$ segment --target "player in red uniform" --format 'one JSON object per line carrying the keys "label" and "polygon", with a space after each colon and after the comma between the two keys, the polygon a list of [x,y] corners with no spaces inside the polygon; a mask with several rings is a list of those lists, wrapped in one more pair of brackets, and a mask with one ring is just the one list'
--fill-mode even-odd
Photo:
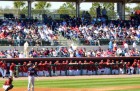
{"label": "player in red uniform", "polygon": [[138,60],[137,65],[137,74],[140,74],[140,60]]}
{"label": "player in red uniform", "polygon": [[49,64],[46,60],[44,64],[43,62],[43,68],[44,66],[43,71],[43,72],[45,76],[49,76]]}
{"label": "player in red uniform", "polygon": [[23,76],[27,77],[28,75],[28,70],[27,63],[25,61],[23,64]]}
{"label": "player in red uniform", "polygon": [[2,67],[1,65],[3,72],[3,79],[6,75],[7,70],[7,66],[6,62],[3,62]]}
{"label": "player in red uniform", "polygon": [[19,62],[18,64],[19,68],[18,66],[18,71],[19,75],[18,73],[19,77],[21,77],[23,76],[23,64],[22,66]]}
{"label": "player in red uniform", "polygon": [[80,60],[78,63],[77,75],[81,75],[81,71],[82,71],[81,67],[82,63]]}
{"label": "player in red uniform", "polygon": [[68,67],[68,75],[71,76],[72,76],[74,71],[73,68],[72,64],[73,65],[72,60],[71,59]]}
{"label": "player in red uniform", "polygon": [[131,72],[131,74],[134,74],[134,70],[136,70],[137,64],[137,63],[138,62],[134,61],[130,68]]}
{"label": "player in red uniform", "polygon": [[60,72],[61,68],[60,66],[61,66],[59,62],[60,61],[57,61],[53,64],[55,64],[55,74],[56,76],[60,76]]}
{"label": "player in red uniform", "polygon": [[61,64],[61,75],[64,76],[66,75],[66,64],[64,60]]}
{"label": "player in red uniform", "polygon": [[43,76],[44,74],[43,73],[44,67],[42,61],[40,61],[40,63],[38,65],[38,71],[39,69],[38,74],[39,76]]}
{"label": "player in red uniform", "polygon": [[121,60],[121,62],[119,64],[119,74],[124,74],[124,66],[125,64],[123,60]]}
{"label": "player in red uniform", "polygon": [[3,77],[3,72],[2,67],[3,61],[0,61],[0,72]]}
{"label": "player in red uniform", "polygon": [[119,74],[119,62],[117,60],[116,63],[112,64],[112,74]]}
{"label": "player in red uniform", "polygon": [[131,65],[129,61],[127,64],[126,62],[126,69],[129,75],[130,74],[131,74],[130,66],[131,68]]}
{"label": "player in red uniform", "polygon": [[107,62],[103,63],[105,64],[105,74],[108,75],[111,73],[110,66],[110,61],[111,60],[107,59]]}
{"label": "player in red uniform", "polygon": [[90,61],[87,68],[87,73],[88,75],[92,75],[93,73],[93,63],[94,62]]}
{"label": "player in red uniform", "polygon": [[10,68],[10,76],[14,77],[12,76],[14,76],[15,68],[15,64],[13,63],[11,63]]}
{"label": "player in red uniform", "polygon": [[11,76],[7,79],[9,80],[6,80],[3,86],[3,89],[6,91],[8,91],[12,89],[13,87],[12,83],[13,81],[13,77]]}
{"label": "player in red uniform", "polygon": [[83,64],[84,64],[83,67],[82,75],[87,75],[87,66],[88,64],[86,60],[85,60]]}
{"label": "player in red uniform", "polygon": [[104,62],[102,59],[99,63],[98,70],[98,75],[104,74],[105,73]]}

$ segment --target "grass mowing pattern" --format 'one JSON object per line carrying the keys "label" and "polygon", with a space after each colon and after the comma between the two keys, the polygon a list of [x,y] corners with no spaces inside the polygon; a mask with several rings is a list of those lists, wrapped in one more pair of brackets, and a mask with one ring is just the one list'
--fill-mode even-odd
{"label": "grass mowing pattern", "polygon": [[[50,88],[98,88],[116,86],[129,86],[136,85],[140,85],[140,78],[97,78],[95,79],[76,79],[60,80],[43,80],[35,81],[35,87]],[[15,88],[16,87],[27,87],[27,82],[28,84],[27,80],[22,80],[24,81],[14,81],[13,83]],[[2,81],[0,81],[0,84],[2,84],[1,87],[3,84],[4,82]]]}

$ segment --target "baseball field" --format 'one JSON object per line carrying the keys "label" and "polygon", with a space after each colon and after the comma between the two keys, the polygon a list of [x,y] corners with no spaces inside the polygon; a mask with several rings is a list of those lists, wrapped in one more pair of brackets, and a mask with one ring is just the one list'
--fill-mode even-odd
{"label": "baseball field", "polygon": [[[36,77],[35,80],[35,91],[140,91],[140,75],[100,75],[96,76],[74,76],[54,77]],[[27,91],[27,83],[28,85],[27,79],[29,78],[25,77],[22,77],[24,78],[14,78],[13,85],[14,83],[14,88],[11,90],[9,91]],[[0,78],[0,83],[1,87],[6,79],[6,78],[4,79]],[[0,90],[1,91],[5,91],[1,88]]]}

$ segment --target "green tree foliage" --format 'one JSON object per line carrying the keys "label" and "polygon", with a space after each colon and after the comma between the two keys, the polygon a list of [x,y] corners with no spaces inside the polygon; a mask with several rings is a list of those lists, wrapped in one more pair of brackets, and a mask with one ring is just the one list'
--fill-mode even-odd
{"label": "green tree foliage", "polygon": [[35,9],[39,9],[37,10],[41,9],[44,10],[50,8],[51,7],[51,3],[43,1],[38,1],[35,5]]}
{"label": "green tree foliage", "polygon": [[39,2],[35,3],[35,9],[32,10],[32,13],[35,14],[42,14],[49,13],[51,12],[47,9],[51,7],[51,3],[43,1],[37,1]]}
{"label": "green tree foliage", "polygon": [[89,13],[90,13],[92,17],[96,17],[96,8],[98,8],[98,6],[101,6],[101,11],[103,7],[104,8],[105,7],[107,11],[107,15],[110,17],[117,15],[116,14],[116,12],[114,10],[114,3],[104,3],[94,2],[93,4],[92,2],[92,7],[90,9]]}
{"label": "green tree foliage", "polygon": [[132,8],[128,6],[125,6],[125,12],[129,14],[130,14],[130,13],[132,10]]}
{"label": "green tree foliage", "polygon": [[134,12],[136,10],[140,10],[140,3],[138,3],[137,2],[136,7],[133,8]]}
{"label": "green tree foliage", "polygon": [[14,1],[13,5],[15,6],[13,7],[17,9],[17,15],[19,15],[20,9],[24,7],[25,3],[24,1]]}
{"label": "green tree foliage", "polygon": [[61,6],[60,7],[57,11],[57,13],[62,14],[69,14],[70,16],[74,16],[76,12],[76,9],[74,4],[70,2],[67,2],[65,3]]}
{"label": "green tree foliage", "polygon": [[20,9],[24,7],[25,3],[24,1],[14,1],[13,5],[14,3],[14,8]]}

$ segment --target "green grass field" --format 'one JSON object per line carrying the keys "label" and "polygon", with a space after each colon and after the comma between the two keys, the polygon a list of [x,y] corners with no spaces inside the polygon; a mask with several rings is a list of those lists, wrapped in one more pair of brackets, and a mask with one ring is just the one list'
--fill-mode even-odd
{"label": "green grass field", "polygon": [[[43,80],[35,81],[35,87],[42,88],[40,87],[45,88],[102,88],[121,86],[140,86],[140,78],[97,78],[95,79],[75,79],[59,80]],[[13,83],[15,88],[16,87],[27,87],[27,80],[17,80],[19,81],[14,81]],[[115,91],[140,91],[140,89],[136,88],[132,89],[134,90],[130,89],[126,90],[118,90],[116,89]],[[3,81],[0,81],[0,84],[3,84]]]}

